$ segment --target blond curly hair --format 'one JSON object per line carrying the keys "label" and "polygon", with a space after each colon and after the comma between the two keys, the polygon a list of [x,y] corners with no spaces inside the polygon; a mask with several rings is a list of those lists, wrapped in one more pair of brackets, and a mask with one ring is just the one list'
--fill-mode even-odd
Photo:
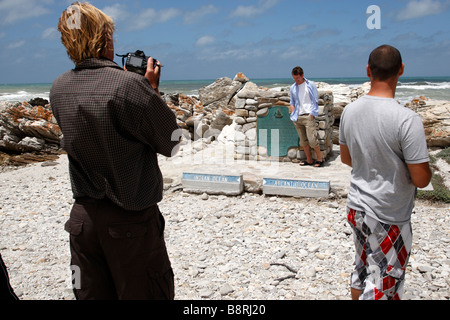
{"label": "blond curly hair", "polygon": [[112,42],[115,25],[113,20],[99,9],[87,2],[80,2],[76,1],[63,12],[58,22],[58,30],[61,34],[61,40],[67,51],[70,58],[75,64],[79,64],[86,59],[91,58],[99,58],[105,55],[108,48],[108,41]]}

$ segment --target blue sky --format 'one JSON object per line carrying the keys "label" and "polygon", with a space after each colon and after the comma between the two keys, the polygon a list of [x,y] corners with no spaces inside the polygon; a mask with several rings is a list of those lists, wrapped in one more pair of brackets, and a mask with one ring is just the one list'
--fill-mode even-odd
{"label": "blue sky", "polygon": [[[141,49],[147,54],[155,57],[164,63],[162,80],[216,79],[223,76],[232,77],[238,72],[242,72],[252,79],[263,78],[289,78],[291,69],[297,65],[303,66],[307,77],[313,78],[336,77],[365,77],[365,67],[369,53],[377,46],[387,42],[401,50],[406,67],[405,76],[450,76],[450,39],[449,34],[450,0],[303,0],[232,0],[222,1],[202,0],[182,1],[178,0],[154,1],[93,0],[89,2],[113,17],[116,23],[115,42],[116,53],[124,53]],[[73,67],[62,45],[56,27],[60,15],[73,1],[39,0],[0,0],[0,83],[50,83],[60,74]],[[366,22],[374,14],[365,12],[371,4],[380,7],[380,29],[368,29]],[[117,57],[116,62],[121,64],[121,59]]]}

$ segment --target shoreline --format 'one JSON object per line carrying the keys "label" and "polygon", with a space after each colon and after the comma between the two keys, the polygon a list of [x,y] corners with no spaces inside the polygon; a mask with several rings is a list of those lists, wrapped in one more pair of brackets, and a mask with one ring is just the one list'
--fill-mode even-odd
{"label": "shoreline", "polygon": [[[411,100],[423,96],[433,100],[441,100],[450,101],[450,94],[446,93],[450,90],[450,76],[430,77],[412,76],[410,77],[401,77],[397,89],[397,94],[402,101]],[[27,101],[33,98],[41,97],[48,100],[48,96],[52,83],[19,83],[15,84],[0,84],[0,101],[17,102]],[[179,93],[191,96],[197,96],[199,89],[212,83],[217,79],[200,79],[198,80],[161,80],[160,91],[169,94]],[[337,88],[346,86],[350,89],[358,88],[370,80],[365,77],[320,77],[316,78],[311,78],[312,81],[329,85]],[[293,82],[290,78],[259,78],[250,80],[259,86],[271,89],[288,89]],[[30,92],[23,89],[30,89]],[[35,89],[40,87],[40,90]],[[45,92],[40,91],[45,90]]]}

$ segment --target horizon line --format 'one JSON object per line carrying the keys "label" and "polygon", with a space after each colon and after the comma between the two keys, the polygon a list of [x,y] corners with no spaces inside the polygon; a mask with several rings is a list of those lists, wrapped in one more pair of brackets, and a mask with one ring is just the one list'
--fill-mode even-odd
{"label": "horizon line", "polygon": [[[312,80],[317,79],[367,79],[367,81],[371,81],[367,76],[349,76],[339,77],[333,76],[331,77],[307,77]],[[14,82],[12,83],[0,83],[0,86],[13,85],[45,85],[52,84],[52,82]],[[161,84],[165,82],[182,81],[214,81],[227,76],[222,76],[224,77],[205,79],[165,79],[161,79]],[[401,82],[401,79],[416,78],[428,78],[428,79],[432,78],[436,79],[441,78],[450,78],[450,75],[446,76],[429,76],[418,75],[414,76],[404,76],[400,77],[399,82]],[[279,78],[275,77],[268,77],[266,78],[257,78],[249,79],[250,82],[257,80],[293,80],[288,77]]]}

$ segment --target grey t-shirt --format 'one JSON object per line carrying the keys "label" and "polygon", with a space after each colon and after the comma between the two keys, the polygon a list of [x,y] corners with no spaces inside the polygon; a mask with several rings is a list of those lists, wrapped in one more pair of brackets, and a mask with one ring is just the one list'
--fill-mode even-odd
{"label": "grey t-shirt", "polygon": [[347,202],[348,206],[356,210],[362,211],[381,222],[392,224],[403,224],[409,222],[414,204],[416,186],[412,184],[407,164],[416,164],[429,162],[429,159],[424,129],[421,119],[415,112],[401,105],[393,99],[366,95],[346,106],[341,116],[339,143],[348,146],[352,161],[352,170],[350,182],[350,188]]}

